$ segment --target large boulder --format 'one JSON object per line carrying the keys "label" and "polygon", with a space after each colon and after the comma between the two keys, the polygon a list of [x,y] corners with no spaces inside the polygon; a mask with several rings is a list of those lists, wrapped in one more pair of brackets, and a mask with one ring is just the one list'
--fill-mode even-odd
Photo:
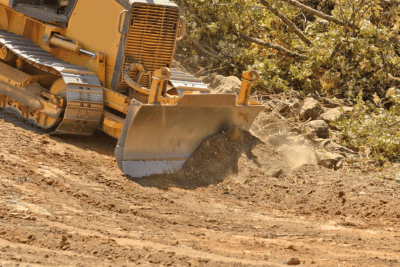
{"label": "large boulder", "polygon": [[329,125],[323,120],[316,120],[308,122],[305,126],[305,132],[308,133],[314,132],[319,138],[328,138],[329,136]]}
{"label": "large boulder", "polygon": [[307,120],[311,118],[313,120],[317,119],[323,112],[323,110],[317,100],[316,100],[312,98],[306,98],[300,111],[300,117],[305,120]]}
{"label": "large boulder", "polygon": [[330,109],[319,116],[319,119],[321,119],[328,123],[330,123],[338,118],[344,114],[349,113],[353,111],[353,107],[343,107],[341,108],[336,108]]}

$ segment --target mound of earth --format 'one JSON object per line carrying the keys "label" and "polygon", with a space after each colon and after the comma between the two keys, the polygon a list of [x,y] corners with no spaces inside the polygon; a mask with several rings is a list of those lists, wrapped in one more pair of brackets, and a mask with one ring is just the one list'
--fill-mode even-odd
{"label": "mound of earth", "polygon": [[177,186],[187,188],[206,187],[212,184],[216,184],[228,179],[238,179],[247,177],[253,172],[262,173],[266,175],[278,176],[281,174],[290,170],[290,165],[285,154],[279,151],[273,146],[267,142],[264,142],[255,136],[248,132],[235,127],[231,127],[203,141],[198,148],[179,171],[173,174],[162,174],[136,179],[141,185],[163,187],[167,188]]}

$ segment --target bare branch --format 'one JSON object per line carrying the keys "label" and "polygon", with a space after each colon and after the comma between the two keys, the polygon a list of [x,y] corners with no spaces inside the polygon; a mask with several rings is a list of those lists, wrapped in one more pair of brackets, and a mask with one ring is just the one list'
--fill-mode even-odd
{"label": "bare branch", "polygon": [[204,53],[211,56],[216,58],[221,59],[218,54],[216,54],[207,50],[200,45],[200,43],[193,38],[188,34],[185,34],[185,38],[186,36],[190,41],[192,43]]}
{"label": "bare branch", "polygon": [[328,15],[309,7],[295,0],[280,0],[288,3],[301,9],[302,9],[307,12],[314,15],[326,20],[334,23],[339,25],[346,26],[352,28],[359,28],[354,24],[350,24],[342,20],[337,19],[332,16]]}
{"label": "bare branch", "polygon": [[400,123],[400,120],[397,121],[393,123],[389,124],[385,122],[382,123],[385,123],[389,128],[395,125]]}
{"label": "bare branch", "polygon": [[289,56],[301,59],[307,59],[307,56],[293,52],[279,45],[274,44],[269,42],[267,42],[254,38],[248,36],[243,34],[240,34],[241,37],[256,44],[270,48],[277,50]]}
{"label": "bare branch", "polygon": [[313,44],[312,41],[305,36],[296,26],[293,22],[292,22],[284,15],[275,8],[270,5],[267,0],[260,0],[261,4],[263,5],[269,10],[283,21],[300,39],[310,47],[314,45]]}

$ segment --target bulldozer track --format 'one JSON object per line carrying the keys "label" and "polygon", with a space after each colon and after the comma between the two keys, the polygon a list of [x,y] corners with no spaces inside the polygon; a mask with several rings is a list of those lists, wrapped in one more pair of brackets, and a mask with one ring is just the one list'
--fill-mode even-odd
{"label": "bulldozer track", "polygon": [[71,64],[55,57],[48,52],[42,49],[32,41],[21,36],[2,30],[0,30],[0,43],[11,51],[27,63],[48,73],[60,75],[64,80],[66,87],[66,97],[67,105],[63,114],[62,120],[56,128],[53,133],[65,134],[92,135],[94,131],[99,125],[103,111],[103,90],[96,74],[83,67]]}

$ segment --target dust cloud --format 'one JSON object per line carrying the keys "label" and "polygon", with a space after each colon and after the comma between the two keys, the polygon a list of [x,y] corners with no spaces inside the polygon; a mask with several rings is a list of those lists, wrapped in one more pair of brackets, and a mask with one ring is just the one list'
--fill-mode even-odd
{"label": "dust cloud", "polygon": [[268,142],[272,144],[281,154],[285,156],[286,160],[286,166],[291,170],[295,169],[304,165],[317,165],[318,161],[317,154],[311,146],[307,144],[307,140],[303,137],[298,135],[297,136],[293,136],[287,133],[279,133],[268,137]]}

